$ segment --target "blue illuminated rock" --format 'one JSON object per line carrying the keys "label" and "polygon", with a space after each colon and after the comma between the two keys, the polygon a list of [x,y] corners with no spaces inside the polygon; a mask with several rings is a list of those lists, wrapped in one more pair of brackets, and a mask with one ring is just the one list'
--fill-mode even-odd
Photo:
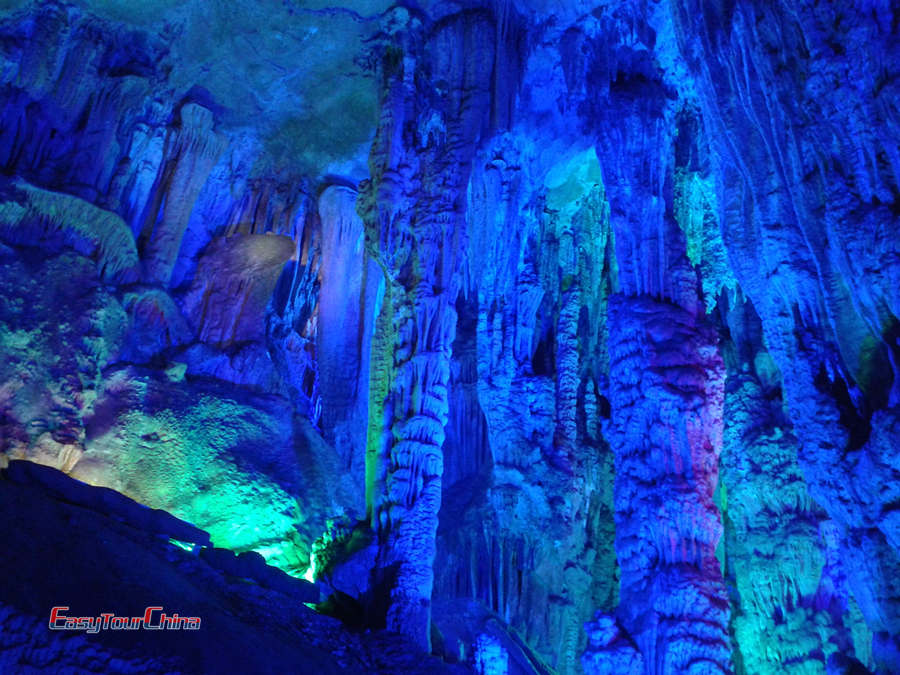
{"label": "blue illuminated rock", "polygon": [[[313,587],[266,573],[261,558],[331,594],[318,608],[373,634],[347,649],[388,649],[378,667],[390,673],[444,668],[422,660],[429,649],[460,671],[491,673],[818,673],[900,671],[900,52],[897,10],[885,0],[850,3],[676,0],[426,0],[416,4],[363,0],[285,2],[12,0],[0,14],[0,463],[27,459],[126,495],[211,533],[205,558],[266,598],[266,583],[312,601]],[[358,672],[376,661],[356,654],[336,666]],[[0,619],[26,624],[0,592]]]}

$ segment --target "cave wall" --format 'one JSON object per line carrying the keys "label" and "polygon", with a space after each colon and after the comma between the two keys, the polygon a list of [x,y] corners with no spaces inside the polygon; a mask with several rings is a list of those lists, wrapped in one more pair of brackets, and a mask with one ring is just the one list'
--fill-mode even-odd
{"label": "cave wall", "polygon": [[344,619],[405,634],[418,647],[486,673],[893,672],[900,670],[900,336],[898,11],[887,2],[821,3],[622,0],[614,3],[430,2],[414,7],[375,2],[283,3],[270,11],[197,1],[155,8],[49,1],[15,3],[0,17],[0,345],[0,457],[45,463],[91,484],[107,486],[207,529],[217,546],[262,553],[270,563],[317,581]]}

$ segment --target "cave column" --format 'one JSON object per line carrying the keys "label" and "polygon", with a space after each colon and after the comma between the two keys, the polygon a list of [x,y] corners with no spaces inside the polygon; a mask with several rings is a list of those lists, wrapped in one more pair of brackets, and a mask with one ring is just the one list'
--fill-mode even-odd
{"label": "cave column", "polygon": [[665,197],[673,169],[673,113],[662,81],[647,84],[646,97],[640,104],[612,89],[598,149],[609,198],[619,272],[618,292],[611,296],[608,307],[611,417],[609,440],[615,454],[616,474],[614,492],[617,556],[621,573],[620,603],[617,617],[619,626],[599,626],[610,618],[599,617],[584,664],[588,672],[642,672],[652,675],[689,672],[700,664],[705,672],[729,672],[728,597],[715,551],[722,533],[720,514],[714,502],[723,432],[724,367],[717,348],[717,334],[704,314],[696,274],[687,260],[685,241]]}
{"label": "cave column", "polygon": [[615,495],[616,549],[621,572],[620,618],[643,654],[645,673],[685,673],[693,662],[706,661],[724,673],[728,667],[728,601],[715,551],[723,530],[713,496],[718,476],[718,458],[721,450],[724,367],[716,349],[716,332],[696,315],[676,305],[645,296],[614,295],[609,303],[612,426],[616,465]]}
{"label": "cave column", "polygon": [[[484,53],[494,29],[483,15],[460,15],[447,20],[428,38],[437,42],[426,49],[418,21],[399,8],[394,16],[406,26],[380,54],[382,84],[381,117],[370,157],[371,179],[362,185],[358,207],[366,228],[366,249],[384,273],[385,292],[373,337],[367,453],[367,506],[378,547],[372,580],[375,602],[385,604],[387,629],[406,634],[423,649],[430,650],[430,612],[436,534],[441,497],[445,427],[448,421],[450,360],[457,319],[455,303],[460,287],[460,265],[466,237],[465,206],[469,172],[477,138],[490,112],[490,62]],[[450,92],[435,91],[429,81],[445,81]]]}

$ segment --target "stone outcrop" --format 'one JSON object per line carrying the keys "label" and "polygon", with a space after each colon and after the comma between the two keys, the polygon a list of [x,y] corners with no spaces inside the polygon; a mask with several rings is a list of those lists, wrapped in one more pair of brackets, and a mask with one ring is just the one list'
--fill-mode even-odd
{"label": "stone outcrop", "polygon": [[201,342],[219,348],[227,348],[244,342],[261,341],[265,336],[267,307],[283,267],[293,254],[295,247],[291,239],[282,235],[237,235],[214,239],[198,259],[196,277],[182,300],[183,310],[193,325],[194,332]]}
{"label": "stone outcrop", "polygon": [[[233,552],[199,545],[190,553],[168,539],[173,533],[191,539],[190,526],[169,516],[157,519],[140,517],[151,510],[102,489],[85,485],[54,470],[10,465],[0,471],[0,506],[8,516],[0,525],[0,533],[11,548],[2,563],[4,575],[14,575],[19,583],[5,591],[0,606],[0,666],[7,672],[122,672],[133,670],[151,674],[257,670],[266,659],[276,659],[279,668],[324,673],[392,672],[458,675],[471,671],[419,653],[399,635],[359,635],[302,604],[318,596],[315,587],[264,564],[258,554],[234,556]],[[59,595],[66,597],[60,616],[144,616],[146,607],[162,607],[151,614],[151,621],[159,626],[161,614],[200,617],[200,630],[49,631],[50,607],[60,607]]]}

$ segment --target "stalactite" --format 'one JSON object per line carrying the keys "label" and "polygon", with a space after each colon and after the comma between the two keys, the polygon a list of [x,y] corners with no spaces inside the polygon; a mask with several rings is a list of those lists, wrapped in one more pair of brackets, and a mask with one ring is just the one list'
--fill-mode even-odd
{"label": "stalactite", "polygon": [[611,444],[616,450],[616,547],[621,573],[620,613],[623,625],[635,641],[650,673],[684,672],[694,662],[707,662],[715,672],[729,672],[728,601],[715,552],[721,533],[721,523],[713,499],[721,447],[724,372],[711,328],[695,315],[673,305],[645,298],[615,295],[610,299],[610,331],[612,430]]}
{"label": "stalactite", "polygon": [[0,226],[4,238],[11,242],[42,246],[49,250],[68,247],[94,259],[100,276],[107,280],[120,283],[136,280],[138,260],[135,245],[127,225],[115,214],[101,209],[76,197],[39,188],[22,182],[12,184],[12,200],[0,203]]}
{"label": "stalactite", "polygon": [[364,241],[365,226],[356,212],[357,191],[344,186],[331,185],[319,195],[318,209],[322,232],[316,339],[316,358],[322,397],[322,417],[319,425],[326,440],[334,445],[344,459],[348,470],[363,483],[365,474],[365,431],[368,401],[369,361],[372,334],[382,270],[366,256]]}
{"label": "stalactite", "polygon": [[[508,536],[486,539],[505,553],[495,571],[503,597],[497,604],[497,612],[508,611],[509,621],[533,641],[559,672],[575,672],[584,637],[579,625],[599,602],[592,599],[591,564],[596,564],[598,573],[613,576],[611,540],[594,540],[593,522],[604,501],[591,499],[595,490],[607,494],[611,512],[611,475],[611,456],[597,457],[597,448],[579,421],[582,410],[580,394],[587,380],[604,368],[605,302],[609,278],[611,240],[603,187],[593,149],[575,151],[546,164],[509,138],[500,138],[475,166],[469,192],[470,238],[468,283],[478,290],[478,397],[486,418],[493,465],[486,503],[477,516]],[[533,531],[536,521],[554,546],[541,546]],[[528,204],[527,195],[536,183],[541,185],[540,195]],[[507,555],[514,541],[517,555]],[[490,547],[481,554],[490,560]]]}
{"label": "stalactite", "polygon": [[[834,4],[803,7],[800,12],[782,2],[752,8],[741,4],[719,18],[701,4],[689,0],[672,5],[676,34],[685,60],[702,85],[698,89],[703,122],[716,148],[721,229],[737,281],[760,315],[765,343],[784,379],[784,399],[799,443],[798,462],[812,498],[847,531],[847,556],[857,555],[852,540],[885,570],[896,570],[900,559],[889,543],[894,527],[883,506],[897,497],[892,487],[874,497],[869,481],[893,485],[887,476],[897,465],[897,437],[889,441],[898,410],[890,404],[888,379],[871,377],[872,368],[888,370],[893,346],[887,337],[897,315],[895,239],[883,235],[896,221],[896,212],[889,213],[884,204],[892,202],[896,176],[884,142],[896,134],[896,82],[879,87],[863,64],[874,58],[895,62],[898,44],[875,10],[871,21]],[[852,570],[849,577],[871,631],[897,635],[896,588],[881,574],[859,576]],[[874,661],[879,668],[893,670],[899,666],[896,638],[874,641]],[[866,479],[857,470],[867,465]]]}
{"label": "stalactite", "polygon": [[159,179],[160,191],[157,198],[158,209],[151,208],[146,215],[147,223],[142,234],[144,260],[147,280],[168,286],[193,206],[200,190],[225,148],[227,141],[214,132],[213,112],[195,103],[186,103],[179,111],[179,124],[168,131],[164,151],[164,170]]}
{"label": "stalactite", "polygon": [[[608,17],[601,36],[622,41],[610,68],[608,94],[601,98],[609,108],[598,114],[598,154],[610,203],[610,222],[615,235],[619,290],[609,301],[610,406],[609,441],[616,458],[615,498],[616,548],[621,575],[619,622],[634,645],[617,637],[618,631],[594,638],[583,662],[590,672],[615,672],[609,669],[643,670],[654,675],[689,671],[702,665],[706,672],[730,672],[729,605],[716,551],[722,531],[721,517],[713,501],[722,446],[724,369],[712,324],[703,317],[696,274],[690,269],[685,240],[672,216],[671,193],[666,191],[677,162],[672,130],[677,103],[652,51],[632,46],[634,28],[649,17],[624,13]],[[591,49],[608,49],[598,36]],[[597,631],[605,618],[587,629]]]}

